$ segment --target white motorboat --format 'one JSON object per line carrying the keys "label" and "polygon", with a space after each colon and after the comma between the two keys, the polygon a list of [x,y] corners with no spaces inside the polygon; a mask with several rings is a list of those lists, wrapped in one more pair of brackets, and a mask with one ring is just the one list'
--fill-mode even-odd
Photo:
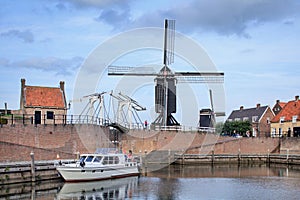
{"label": "white motorboat", "polygon": [[79,159],[76,163],[62,164],[56,166],[56,168],[59,173],[65,181],[69,182],[88,181],[92,181],[106,179],[118,178],[137,175],[139,174],[139,168],[138,163],[128,158],[127,154],[119,153],[95,153],[93,154],[82,154]]}

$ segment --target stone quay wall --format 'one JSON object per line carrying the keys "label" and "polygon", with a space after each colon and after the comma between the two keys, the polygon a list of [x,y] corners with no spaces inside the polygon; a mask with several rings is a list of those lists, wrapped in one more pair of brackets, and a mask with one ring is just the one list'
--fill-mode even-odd
{"label": "stone quay wall", "polygon": [[118,147],[124,151],[132,150],[135,155],[144,154],[156,150],[167,150],[180,152],[190,154],[210,154],[213,150],[215,154],[236,154],[238,153],[245,154],[287,153],[300,154],[300,138],[272,138],[268,137],[246,138],[238,138],[217,136],[213,134],[202,134],[195,132],[167,131],[132,130],[128,133],[119,135],[117,144],[109,141],[115,140],[116,136],[111,133],[108,128],[97,125],[27,125],[17,124],[15,125],[3,125],[0,128],[0,162],[29,161],[31,152],[34,152],[36,160],[75,159],[78,153],[93,153],[97,148]]}

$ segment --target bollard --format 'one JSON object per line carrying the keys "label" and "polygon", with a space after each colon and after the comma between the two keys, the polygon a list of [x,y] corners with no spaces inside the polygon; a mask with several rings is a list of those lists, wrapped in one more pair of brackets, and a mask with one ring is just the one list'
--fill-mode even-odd
{"label": "bollard", "polygon": [[31,179],[32,177],[31,181],[34,182],[35,182],[35,171],[34,156],[34,152],[32,152],[30,153],[31,161]]}

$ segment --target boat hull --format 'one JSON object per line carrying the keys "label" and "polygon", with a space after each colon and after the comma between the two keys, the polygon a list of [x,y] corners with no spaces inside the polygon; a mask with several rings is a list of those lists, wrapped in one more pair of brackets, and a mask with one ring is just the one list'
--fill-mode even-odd
{"label": "boat hull", "polygon": [[104,167],[79,167],[61,166],[57,167],[57,170],[66,182],[74,182],[87,181],[91,181],[109,179],[140,175],[139,174],[139,170],[137,165],[135,166],[122,166],[108,167],[110,168]]}

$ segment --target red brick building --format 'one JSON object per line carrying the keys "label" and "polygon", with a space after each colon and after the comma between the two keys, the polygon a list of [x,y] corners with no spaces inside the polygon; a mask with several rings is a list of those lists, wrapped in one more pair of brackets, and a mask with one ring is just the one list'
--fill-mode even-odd
{"label": "red brick building", "polygon": [[62,123],[67,113],[67,107],[65,93],[64,82],[60,80],[59,87],[52,87],[32,86],[26,85],[26,80],[21,78],[21,85],[20,106],[20,114],[26,115],[28,117],[32,117],[35,124],[43,124]]}
{"label": "red brick building", "polygon": [[282,109],[271,121],[271,133],[273,137],[280,137],[284,136],[293,137],[300,137],[300,103],[299,96],[295,96],[295,99],[288,102],[285,105]]}
{"label": "red brick building", "polygon": [[262,106],[258,104],[253,108],[249,108],[245,109],[242,105],[239,110],[234,110],[230,115],[227,120],[228,121],[249,121],[251,124],[252,128],[251,133],[252,131],[252,136],[256,137],[257,136],[270,136],[270,123],[271,119],[275,116],[272,110],[269,106]]}

